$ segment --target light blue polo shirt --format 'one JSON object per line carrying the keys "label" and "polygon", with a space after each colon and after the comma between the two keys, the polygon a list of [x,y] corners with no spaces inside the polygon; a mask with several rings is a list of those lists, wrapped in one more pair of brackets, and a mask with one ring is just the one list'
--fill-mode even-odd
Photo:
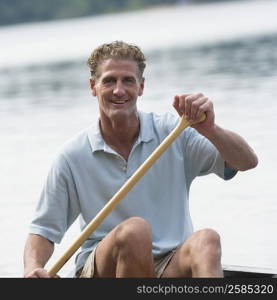
{"label": "light blue polo shirt", "polygon": [[[35,215],[30,227],[30,233],[39,234],[56,243],[60,243],[66,231],[79,215],[81,231],[88,224],[130,177],[177,125],[179,117],[169,113],[161,115],[150,113],[139,112],[140,126],[140,134],[134,145],[127,161],[107,145],[103,139],[98,124],[83,131],[66,143],[59,151],[50,170],[36,209]],[[76,257],[76,270],[83,266],[90,251],[117,225],[127,218],[134,216],[140,216],[150,223],[152,228],[153,244],[153,255],[158,258],[179,245],[193,233],[193,227],[189,209],[189,190],[194,177],[214,173],[225,179],[230,179],[235,175],[236,171],[224,168],[224,162],[216,148],[204,137],[195,130],[189,127],[183,131],[126,196],[106,218],[83,245]]]}

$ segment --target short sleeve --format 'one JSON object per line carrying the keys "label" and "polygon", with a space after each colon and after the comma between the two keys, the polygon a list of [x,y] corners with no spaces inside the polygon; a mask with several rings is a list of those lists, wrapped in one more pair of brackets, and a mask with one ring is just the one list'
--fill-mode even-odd
{"label": "short sleeve", "polygon": [[225,180],[231,179],[236,173],[234,169],[225,168],[225,162],[216,148],[209,140],[200,134],[192,128],[187,128],[185,136],[185,149],[184,147],[185,155],[185,164],[187,171],[187,175],[190,182],[196,177],[205,175],[213,173]]}
{"label": "short sleeve", "polygon": [[72,178],[70,169],[65,158],[61,155],[58,155],[54,161],[48,175],[37,204],[33,220],[30,225],[30,233],[42,235],[49,240],[55,243],[59,243],[62,239],[66,231],[77,217],[80,211],[78,201],[76,189]]}

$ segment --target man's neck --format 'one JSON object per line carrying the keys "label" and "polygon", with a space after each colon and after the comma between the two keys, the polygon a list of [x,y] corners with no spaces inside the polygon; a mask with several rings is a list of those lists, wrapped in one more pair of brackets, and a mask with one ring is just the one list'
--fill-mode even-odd
{"label": "man's neck", "polygon": [[108,120],[100,117],[100,127],[103,138],[108,145],[121,155],[127,160],[130,153],[132,149],[132,147],[136,140],[139,134],[140,126],[139,118],[138,117],[138,113],[131,118],[129,118],[118,120]]}

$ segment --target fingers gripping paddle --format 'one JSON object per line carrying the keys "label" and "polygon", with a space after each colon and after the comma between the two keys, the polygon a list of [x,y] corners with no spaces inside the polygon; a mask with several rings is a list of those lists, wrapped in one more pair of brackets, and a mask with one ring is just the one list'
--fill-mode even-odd
{"label": "fingers gripping paddle", "polygon": [[103,221],[105,218],[115,207],[126,195],[140,179],[162,154],[171,144],[180,133],[187,127],[196,123],[204,121],[206,117],[203,113],[200,118],[197,122],[190,122],[186,120],[184,116],[181,117],[179,122],[175,128],[163,141],[129,179],[109,201],[87,226],[84,229],[76,240],[72,244],[68,249],[56,262],[48,271],[48,274],[53,278],[57,273],[85,241],[95,230]]}

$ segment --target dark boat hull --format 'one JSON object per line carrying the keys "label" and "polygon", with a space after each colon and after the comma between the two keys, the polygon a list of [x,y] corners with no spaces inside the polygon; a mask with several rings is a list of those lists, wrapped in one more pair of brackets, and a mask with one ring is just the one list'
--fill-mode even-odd
{"label": "dark boat hull", "polygon": [[252,267],[247,266],[229,265],[223,265],[223,270],[225,279],[226,278],[277,278],[277,270],[275,269],[268,268]]}

